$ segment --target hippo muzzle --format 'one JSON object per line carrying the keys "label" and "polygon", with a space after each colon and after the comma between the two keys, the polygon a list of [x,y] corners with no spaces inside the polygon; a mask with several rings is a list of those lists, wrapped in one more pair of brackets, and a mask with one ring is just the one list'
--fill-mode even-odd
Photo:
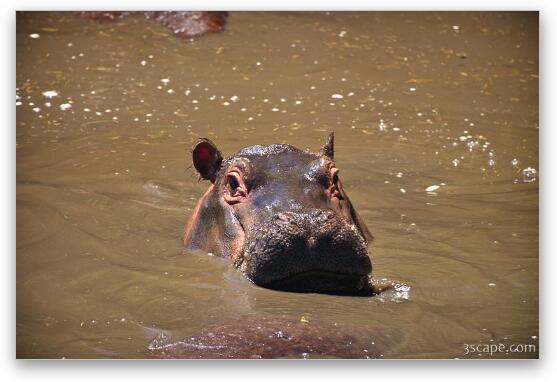
{"label": "hippo muzzle", "polygon": [[242,255],[235,264],[254,284],[273,289],[300,292],[341,293],[351,293],[362,289],[366,284],[372,268],[370,259],[367,254],[367,244],[355,225],[350,225],[331,211],[323,210],[308,210],[310,211],[293,212],[287,211],[274,214],[265,223],[255,225],[248,233]]}
{"label": "hippo muzzle", "polygon": [[333,135],[331,134],[320,153],[299,150],[289,145],[250,146],[225,159],[213,143],[206,139],[200,140],[193,150],[193,163],[201,178],[210,180],[212,185],[198,202],[185,229],[184,242],[187,248],[198,249],[231,259],[236,267],[252,282],[263,287],[286,291],[354,295],[366,294],[372,267],[367,248],[373,237],[363,221],[356,212],[343,188],[338,175],[339,171],[333,159]]}

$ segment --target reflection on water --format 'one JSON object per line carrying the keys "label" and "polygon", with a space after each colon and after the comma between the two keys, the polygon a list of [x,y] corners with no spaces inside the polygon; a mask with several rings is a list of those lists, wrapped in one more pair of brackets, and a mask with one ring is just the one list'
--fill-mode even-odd
{"label": "reflection on water", "polygon": [[[351,329],[367,347],[377,333],[394,333],[384,347],[384,355],[391,358],[464,357],[464,343],[535,343],[538,335],[538,13],[232,13],[224,33],[187,41],[172,38],[163,27],[140,18],[105,25],[74,18],[71,13],[19,13],[17,20],[17,357],[143,357],[150,342],[161,335],[179,339],[242,317],[284,316],[340,324]],[[216,142],[225,155],[251,144],[288,143],[317,150],[328,130],[337,132],[336,156],[348,194],[376,238],[371,249],[375,277],[399,281],[402,288],[380,298],[358,298],[278,292],[253,286],[223,260],[197,253],[182,253],[181,236],[186,217],[208,184],[198,181],[189,163],[189,149],[196,138],[204,136]],[[538,354],[498,354],[494,357],[532,357]]]}

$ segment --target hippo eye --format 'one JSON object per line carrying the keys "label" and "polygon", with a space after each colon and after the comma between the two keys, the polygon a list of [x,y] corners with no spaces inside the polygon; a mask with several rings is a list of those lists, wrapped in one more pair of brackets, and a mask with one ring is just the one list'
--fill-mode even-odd
{"label": "hippo eye", "polygon": [[329,173],[330,181],[332,186],[336,186],[337,185],[339,180],[339,175],[338,177],[339,172],[338,168],[334,167],[331,167],[330,171],[329,169]]}
{"label": "hippo eye", "polygon": [[244,182],[240,173],[236,171],[230,171],[226,177],[226,181],[223,192],[223,196],[226,202],[230,204],[235,204],[241,201],[243,197],[247,196],[247,190]]}
{"label": "hippo eye", "polygon": [[334,197],[339,199],[343,199],[341,191],[340,192],[341,187],[338,174],[339,172],[338,168],[334,167],[331,167],[330,172],[330,177],[331,183],[329,189],[329,190],[331,197]]}
{"label": "hippo eye", "polygon": [[238,179],[234,176],[229,175],[227,178],[228,178],[228,185],[232,191],[236,190],[239,186],[239,184]]}
{"label": "hippo eye", "polygon": [[337,185],[338,181],[338,171],[336,171],[333,175],[332,179],[332,183],[335,185]]}

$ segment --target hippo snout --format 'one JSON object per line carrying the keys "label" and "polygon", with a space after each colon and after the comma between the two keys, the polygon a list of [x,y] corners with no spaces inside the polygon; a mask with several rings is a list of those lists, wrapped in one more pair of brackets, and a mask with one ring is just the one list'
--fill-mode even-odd
{"label": "hippo snout", "polygon": [[292,224],[317,223],[323,223],[334,218],[335,214],[331,211],[327,210],[311,210],[313,211],[301,213],[292,211],[288,211],[280,212],[275,215],[275,219],[281,221]]}
{"label": "hippo snout", "polygon": [[318,291],[322,293],[352,293],[365,285],[372,268],[371,262],[367,252],[367,243],[356,228],[331,211],[318,209],[297,212],[287,211],[277,213],[260,224],[255,224],[247,236],[243,254],[239,267],[248,278],[258,285],[274,289],[304,292]]}

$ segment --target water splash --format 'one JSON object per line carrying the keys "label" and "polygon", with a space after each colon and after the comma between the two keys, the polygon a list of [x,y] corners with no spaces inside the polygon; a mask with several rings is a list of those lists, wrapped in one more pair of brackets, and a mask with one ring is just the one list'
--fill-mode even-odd
{"label": "water splash", "polygon": [[522,170],[523,179],[523,182],[528,183],[530,183],[536,181],[537,177],[537,171],[535,168],[531,167],[528,167]]}

